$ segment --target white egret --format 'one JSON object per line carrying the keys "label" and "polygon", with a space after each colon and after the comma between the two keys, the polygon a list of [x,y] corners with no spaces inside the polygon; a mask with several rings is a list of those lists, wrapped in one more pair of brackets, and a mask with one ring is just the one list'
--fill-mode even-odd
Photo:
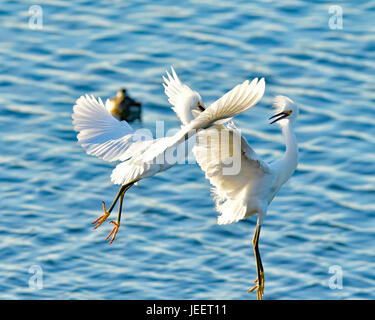
{"label": "white egret", "polygon": [[[286,141],[286,151],[283,158],[270,164],[263,161],[250,146],[232,122],[225,124],[215,124],[209,128],[199,131],[193,152],[199,165],[213,186],[213,194],[215,198],[216,210],[221,214],[218,218],[218,224],[229,224],[256,214],[258,215],[256,228],[253,240],[253,246],[256,260],[257,272],[256,285],[249,292],[257,289],[257,298],[261,300],[264,292],[264,272],[258,246],[260,230],[269,205],[281,187],[290,177],[296,169],[298,161],[298,148],[293,126],[294,121],[298,115],[298,109],[292,100],[284,96],[277,96],[274,101],[274,106],[277,110],[275,115],[269,119],[274,119],[271,123],[279,122]],[[165,92],[169,98],[172,94],[171,89],[182,84],[175,73],[173,77],[165,81]],[[225,171],[230,163],[234,164],[238,159],[239,167],[235,174],[226,174]],[[189,111],[173,107],[183,124],[187,123],[184,114]],[[235,153],[236,147],[239,152]]]}
{"label": "white egret", "polygon": [[[175,163],[155,161],[185,141],[186,137],[190,136],[200,129],[208,127],[217,122],[224,122],[248,109],[260,100],[264,92],[264,81],[255,79],[250,84],[248,80],[234,88],[207,108],[203,109],[203,105],[200,95],[186,86],[181,86],[176,89],[174,97],[170,99],[177,109],[188,110],[191,115],[192,111],[204,110],[195,119],[189,118],[185,125],[173,136],[142,141],[143,137],[136,133],[126,121],[120,121],[113,116],[100,99],[96,99],[92,96],[82,96],[77,100],[73,110],[73,120],[74,128],[78,133],[78,142],[88,154],[97,156],[107,161],[121,161],[112,172],[111,179],[113,183],[122,185],[118,193],[108,211],[103,201],[104,214],[94,221],[96,224],[95,228],[99,227],[110,215],[118,200],[120,200],[117,222],[111,221],[114,225],[113,229],[106,239],[113,235],[110,241],[111,244],[116,236],[120,223],[123,199],[125,193],[133,184],[142,179],[152,176],[173,166]],[[190,116],[187,112],[180,115],[183,119]]]}

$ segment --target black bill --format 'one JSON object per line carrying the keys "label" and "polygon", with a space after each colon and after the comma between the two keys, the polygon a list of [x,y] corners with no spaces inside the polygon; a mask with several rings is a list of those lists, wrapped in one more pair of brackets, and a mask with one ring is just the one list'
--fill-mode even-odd
{"label": "black bill", "polygon": [[276,118],[276,119],[269,123],[272,124],[290,115],[290,113],[286,112],[281,112],[269,118],[269,120]]}

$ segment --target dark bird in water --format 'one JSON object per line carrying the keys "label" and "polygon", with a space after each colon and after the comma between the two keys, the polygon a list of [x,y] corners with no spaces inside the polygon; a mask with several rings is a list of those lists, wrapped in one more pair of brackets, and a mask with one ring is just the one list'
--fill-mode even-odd
{"label": "dark bird in water", "polygon": [[108,99],[106,102],[106,107],[109,112],[116,118],[121,121],[124,120],[130,122],[141,119],[141,103],[133,99],[127,95],[127,89],[122,89],[117,92],[117,95],[113,98]]}

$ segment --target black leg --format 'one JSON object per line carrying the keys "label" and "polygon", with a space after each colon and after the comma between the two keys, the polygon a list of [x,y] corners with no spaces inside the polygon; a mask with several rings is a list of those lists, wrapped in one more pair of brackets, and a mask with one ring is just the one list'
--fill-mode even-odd
{"label": "black leg", "polygon": [[108,236],[107,235],[106,240],[113,234],[112,238],[109,243],[110,244],[114,241],[118,231],[120,224],[122,210],[122,206],[125,193],[135,182],[132,183],[125,186],[125,187],[119,195],[120,195],[120,200],[118,214],[117,222],[112,221],[110,222],[114,224],[114,226],[112,230]]}
{"label": "black leg", "polygon": [[251,292],[256,289],[257,289],[257,299],[261,301],[264,291],[264,272],[260,254],[258,245],[259,241],[260,230],[261,228],[260,224],[257,224],[253,240],[253,245],[256,262],[257,270],[257,278],[255,282],[258,284],[247,292]]}
{"label": "black leg", "polygon": [[106,209],[104,201],[103,202],[103,206],[104,214],[94,221],[93,220],[94,225],[96,223],[98,224],[94,227],[95,229],[99,227],[109,216],[117,202],[120,197],[136,182],[131,182],[131,183],[121,186],[121,187],[112,204],[108,211]]}
{"label": "black leg", "polygon": [[108,213],[112,213],[110,212],[112,211],[120,196],[121,196],[135,183],[128,183],[130,184],[123,185],[120,189],[117,195],[108,211]]}
{"label": "black leg", "polygon": [[106,239],[107,241],[112,234],[113,234],[111,241],[108,243],[110,244],[113,242],[117,234],[120,224],[122,210],[122,206],[123,200],[125,193],[130,187],[126,189],[125,189],[121,195],[120,198],[119,208],[117,222],[112,221],[110,222],[114,224],[114,226],[112,230],[108,236],[107,235]]}
{"label": "black leg", "polygon": [[118,227],[120,224],[122,209],[123,200],[126,190],[125,190],[121,196],[120,199],[119,208],[117,221]]}

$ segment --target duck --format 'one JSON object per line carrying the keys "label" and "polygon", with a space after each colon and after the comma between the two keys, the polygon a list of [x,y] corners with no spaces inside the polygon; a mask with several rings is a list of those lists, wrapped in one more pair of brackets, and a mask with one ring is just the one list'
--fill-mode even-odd
{"label": "duck", "polygon": [[132,122],[136,120],[141,120],[141,103],[137,101],[132,98],[127,94],[127,89],[122,87],[117,93],[115,97],[106,100],[106,106],[107,109],[114,117],[120,121],[124,120],[128,122]]}

